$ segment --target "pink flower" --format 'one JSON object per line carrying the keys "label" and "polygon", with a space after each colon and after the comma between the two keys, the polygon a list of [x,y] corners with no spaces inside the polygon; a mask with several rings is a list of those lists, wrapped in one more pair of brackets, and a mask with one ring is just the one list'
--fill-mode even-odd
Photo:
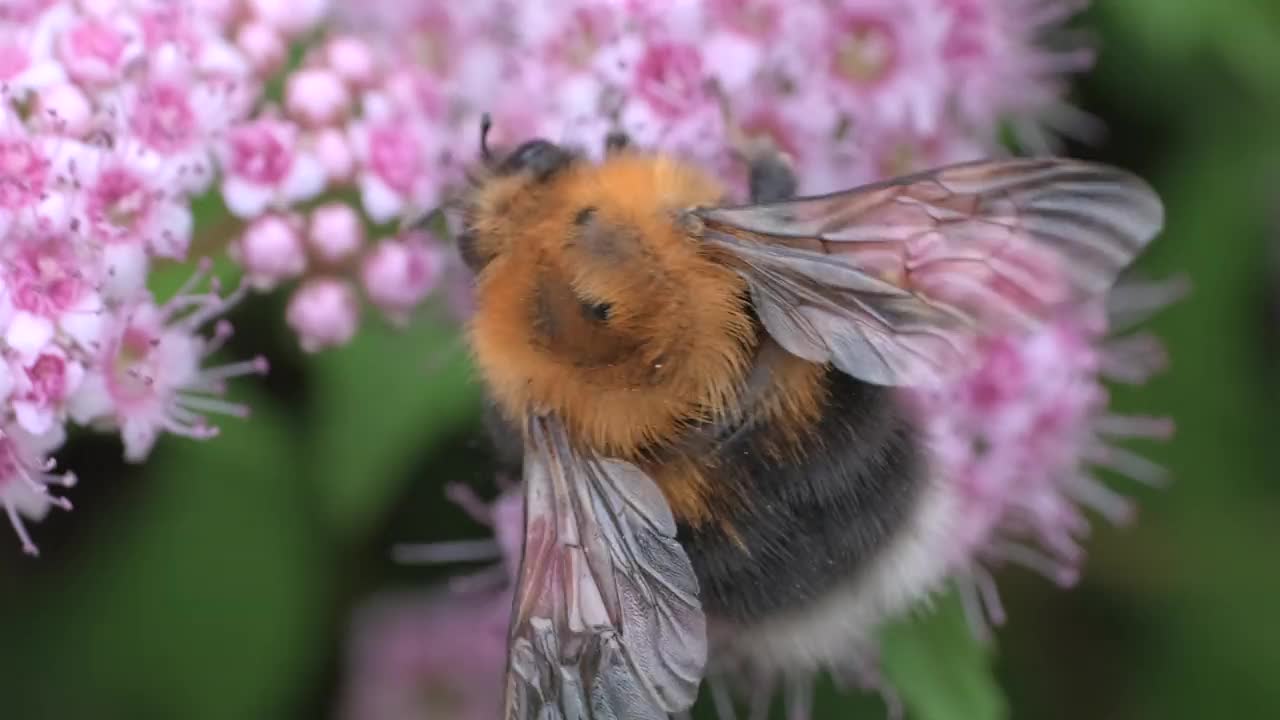
{"label": "pink flower", "polygon": [[[500,715],[513,584],[523,538],[523,499],[517,487],[505,492],[490,505],[458,486],[450,486],[450,495],[474,518],[493,529],[496,537],[495,550],[502,555],[501,565],[443,590],[417,594],[405,593],[380,597],[361,607],[354,621],[341,717],[353,720],[397,720],[414,717],[486,720]],[[425,546],[429,554],[447,557],[453,549],[474,544],[465,542]]]}
{"label": "pink flower", "polygon": [[246,417],[248,408],[219,399],[229,378],[267,371],[264,358],[205,368],[200,365],[221,347],[230,333],[230,325],[221,321],[209,337],[197,334],[202,325],[223,314],[245,294],[240,290],[222,298],[215,290],[205,293],[192,292],[208,271],[202,268],[170,301],[158,306],[147,294],[114,312],[80,389],[70,398],[69,407],[75,421],[120,428],[124,442],[126,459],[135,462],[145,460],[161,431],[202,440],[216,435],[216,428],[210,425],[203,413],[215,413]]}
{"label": "pink flower", "polygon": [[19,426],[33,435],[42,436],[53,430],[69,395],[75,392],[84,376],[84,369],[80,362],[68,356],[67,352],[56,346],[47,346],[34,358],[26,362],[19,362],[12,370],[14,382],[10,401]]}
{"label": "pink flower", "polygon": [[1080,133],[1093,129],[1080,115],[1063,104],[1061,98],[1062,76],[1086,70],[1094,63],[1093,49],[1076,45],[1054,50],[1039,42],[1047,30],[1067,19],[1081,7],[1083,3],[1067,3],[1048,0],[941,0],[942,6],[952,17],[944,48],[944,56],[956,88],[956,106],[965,121],[983,128],[1006,118],[1015,119],[1024,140],[1039,150],[1049,146],[1050,140],[1033,123],[1038,120],[1050,121],[1056,130]]}
{"label": "pink flower", "polygon": [[723,27],[745,36],[767,40],[777,37],[782,29],[784,14],[789,4],[788,0],[709,0],[705,3],[710,17],[710,23],[716,26]]}
{"label": "pink flower", "polygon": [[67,233],[36,230],[12,231],[0,251],[0,266],[6,298],[14,313],[4,336],[5,341],[24,358],[33,358],[52,340],[56,331],[63,331],[86,348],[96,341],[101,322],[102,299],[97,290],[97,266],[93,257]]}
{"label": "pink flower", "polygon": [[645,47],[636,64],[634,70],[632,91],[660,116],[672,117],[684,114],[706,102],[708,97],[705,85],[702,50],[693,44],[662,42]]}
{"label": "pink flower", "polygon": [[108,257],[110,291],[119,297],[141,288],[148,267],[148,258],[153,256],[178,260],[185,259],[191,238],[193,223],[188,198],[164,182],[166,178],[147,165],[135,162],[129,154],[108,152],[79,164],[78,181],[81,185],[74,213],[81,221],[80,227],[87,239],[102,246]]}
{"label": "pink flower", "polygon": [[134,3],[135,16],[142,31],[144,48],[148,53],[161,52],[171,47],[190,57],[198,56],[205,45],[216,32],[210,25],[210,17],[192,2],[173,3],[167,0],[139,0]]}
{"label": "pink flower", "polygon": [[116,14],[111,20],[88,16],[77,17],[60,35],[59,56],[71,77],[78,82],[90,85],[109,85],[123,80],[126,67],[143,56],[142,30],[132,18],[122,14]]}
{"label": "pink flower", "polygon": [[341,346],[350,341],[358,328],[360,315],[359,301],[353,288],[347,281],[322,277],[309,280],[295,291],[286,310],[286,319],[291,328],[298,334],[301,346],[305,352],[316,352],[324,348]]}
{"label": "pink flower", "polygon": [[846,3],[832,14],[822,46],[833,96],[842,108],[854,116],[923,133],[934,133],[940,124],[948,90],[948,78],[942,52],[946,29],[946,16],[929,5],[928,0],[872,0],[854,4]]}
{"label": "pink flower", "polygon": [[436,592],[382,597],[362,608],[355,618],[347,674],[348,690],[340,716],[352,720],[400,720],[411,717],[486,720],[500,716],[506,657],[506,640],[511,598],[490,592],[464,593]]}
{"label": "pink flower", "polygon": [[4,116],[0,112],[0,233],[19,214],[35,205],[45,198],[50,178],[51,158],[38,137],[34,137],[14,121],[5,122]]}
{"label": "pink flower", "polygon": [[299,146],[299,128],[287,121],[264,118],[234,128],[220,146],[221,162],[225,174],[221,189],[228,208],[240,218],[255,217],[270,208],[283,209],[298,201],[313,198],[324,189],[326,173],[319,161]]}
{"label": "pink flower", "polygon": [[618,123],[641,147],[655,147],[706,157],[708,150],[722,147],[723,120],[719,100],[713,92],[702,49],[695,41],[653,40],[641,37],[626,37],[602,53],[598,64],[609,82],[618,84],[622,100]]}
{"label": "pink flower", "polygon": [[219,29],[223,29],[239,16],[243,8],[243,0],[187,0],[193,11],[206,21],[214,25]]}
{"label": "pink flower", "polygon": [[569,0],[564,2],[530,2],[518,4],[512,11],[516,13],[513,24],[518,30],[521,42],[535,51],[541,61],[561,65],[568,69],[587,70],[602,47],[616,40],[622,31],[626,13],[620,3],[602,2],[598,0]]}
{"label": "pink flower", "polygon": [[60,0],[7,0],[4,4],[0,6],[0,21],[19,22],[29,22],[37,18]]}
{"label": "pink flower", "polygon": [[0,428],[0,503],[20,541],[24,552],[33,556],[38,555],[38,550],[28,533],[22,518],[38,521],[43,519],[51,508],[71,509],[70,501],[49,493],[49,486],[71,487],[77,482],[73,473],[58,475],[51,472],[54,466],[48,455],[62,445],[64,438],[61,426],[56,426],[49,432],[35,436],[17,425],[8,424]]}
{"label": "pink flower", "polygon": [[23,23],[6,26],[0,25],[0,87],[6,88],[5,94],[14,93],[20,97],[31,91],[65,81],[66,71],[53,53],[53,42],[58,19],[55,13],[46,13],[42,19],[36,14]]}
{"label": "pink flower", "polygon": [[431,128],[416,118],[402,115],[360,121],[351,127],[351,142],[360,168],[358,181],[364,209],[371,219],[379,223],[388,221],[410,210],[433,207],[437,199],[438,170],[433,164],[435,149],[428,144],[433,140]]}
{"label": "pink flower", "polygon": [[409,313],[420,304],[437,284],[443,265],[441,249],[429,241],[424,233],[412,232],[397,240],[384,240],[365,257],[362,267],[361,278],[366,293],[371,301],[396,321],[406,321]]}
{"label": "pink flower", "polygon": [[145,77],[124,87],[107,101],[120,116],[122,153],[137,156],[136,161],[150,164],[185,191],[195,193],[204,192],[214,180],[213,148],[235,119],[237,111],[233,97],[241,84],[235,81],[203,79],[187,64],[176,60],[172,62],[156,62]]}

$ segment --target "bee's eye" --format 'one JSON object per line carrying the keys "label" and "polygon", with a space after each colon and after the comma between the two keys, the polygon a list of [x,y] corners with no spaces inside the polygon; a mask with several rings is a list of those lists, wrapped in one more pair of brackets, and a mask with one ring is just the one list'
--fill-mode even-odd
{"label": "bee's eye", "polygon": [[585,315],[592,320],[599,322],[606,322],[611,318],[612,305],[606,302],[602,303],[595,303],[583,302],[582,307]]}
{"label": "bee's eye", "polygon": [[514,150],[500,165],[499,172],[503,174],[512,174],[523,171],[531,172],[538,180],[544,180],[569,164],[571,160],[570,154],[555,144],[541,139],[525,142]]}

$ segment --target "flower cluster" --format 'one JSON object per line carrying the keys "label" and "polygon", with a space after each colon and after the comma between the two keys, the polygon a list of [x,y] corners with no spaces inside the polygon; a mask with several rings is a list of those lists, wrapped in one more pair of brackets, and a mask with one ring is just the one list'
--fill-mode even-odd
{"label": "flower cluster", "polygon": [[[452,254],[427,231],[404,229],[447,202],[476,158],[481,115],[494,118],[494,141],[509,144],[539,135],[598,152],[609,132],[621,129],[642,146],[682,153],[740,181],[743,168],[731,160],[726,122],[750,134],[766,134],[796,158],[805,191],[825,191],[928,165],[994,152],[997,121],[1007,119],[1034,139],[1040,121],[1061,125],[1077,117],[1059,103],[1059,76],[1089,64],[1087,49],[1046,50],[1041,32],[1069,14],[1071,3],[1049,0],[852,0],[798,3],[775,0],[697,0],[663,2],[478,0],[470,3],[324,0],[25,0],[0,10],[0,82],[6,90],[9,132],[111,143],[110,163],[79,164],[98,196],[94,232],[110,254],[112,282],[140,286],[153,257],[183,259],[192,240],[191,197],[210,192],[235,221],[207,241],[224,244],[257,291],[288,285],[287,321],[309,351],[346,344],[358,330],[365,302],[401,323],[431,295],[453,263]],[[44,165],[21,166],[14,155],[6,173],[41,173]],[[22,203],[22,192],[7,192],[6,202]]]}
{"label": "flower cluster", "polygon": [[1010,563],[1026,566],[1067,587],[1077,580],[1085,554],[1079,543],[1090,527],[1083,510],[1091,509],[1117,525],[1129,520],[1134,506],[1093,475],[1101,468],[1149,485],[1163,480],[1163,470],[1117,443],[1128,438],[1166,439],[1174,430],[1168,418],[1123,416],[1108,410],[1106,380],[1137,385],[1163,369],[1166,360],[1161,342],[1146,332],[1108,337],[1117,319],[1143,317],[1175,301],[1186,290],[1180,278],[1165,283],[1122,285],[1111,298],[1110,316],[1102,305],[1078,308],[1031,335],[981,338],[977,368],[937,388],[907,390],[907,401],[917,412],[935,469],[955,499],[950,544],[947,550],[973,628],[980,637],[987,635],[988,622],[1002,623],[1003,612],[987,565]]}
{"label": "flower cluster", "polygon": [[145,284],[155,261],[186,259],[194,230],[189,200],[211,183],[214,139],[237,115],[247,111],[248,71],[210,23],[174,3],[61,2],[30,0],[0,8],[0,402],[0,500],[27,553],[37,553],[22,519],[39,520],[53,507],[71,506],[50,488],[73,484],[73,474],[57,474],[49,457],[64,441],[68,422],[120,432],[129,461],[145,459],[161,432],[203,438],[215,434],[206,413],[244,415],[245,408],[219,399],[228,377],[266,370],[261,359],[211,368],[202,366],[232,332],[224,320],[205,332],[243,293],[221,294],[204,266],[167,302],[156,301]]}
{"label": "flower cluster", "polygon": [[[1061,75],[1089,67],[1093,54],[1079,45],[1050,48],[1044,32],[1073,13],[1077,4],[1058,0],[825,0],[805,4],[780,0],[713,0],[657,2],[483,0],[466,4],[429,2],[407,9],[394,2],[361,3],[349,11],[348,25],[388,40],[394,71],[383,77],[384,94],[428,133],[416,143],[435,148],[451,166],[472,155],[480,113],[493,115],[496,135],[512,143],[533,135],[570,143],[597,154],[609,132],[622,129],[639,145],[677,152],[727,170],[726,118],[749,133],[765,133],[794,156],[804,172],[802,191],[824,192],[890,174],[993,152],[998,122],[1012,121],[1029,143],[1042,147],[1047,140],[1038,123],[1072,131],[1079,116],[1060,102]],[[433,180],[448,183],[448,171]]]}
{"label": "flower cluster", "polygon": [[[768,137],[795,157],[805,192],[830,191],[888,175],[996,152],[997,121],[1007,118],[1031,141],[1041,141],[1040,122],[1063,125],[1077,116],[1059,102],[1059,77],[1091,62],[1086,49],[1048,50],[1041,32],[1069,14],[1069,4],[1047,0],[853,0],[799,3],[776,0],[709,0],[665,2],[479,0],[466,3],[338,2],[298,66],[282,69],[283,102],[232,131],[223,145],[221,192],[230,210],[251,224],[232,250],[259,289],[299,279],[287,317],[308,350],[339,345],[351,338],[360,325],[356,286],[391,318],[402,320],[434,290],[452,258],[424,233],[403,234],[399,227],[438,208],[463,186],[467,167],[477,160],[481,116],[493,118],[493,142],[507,146],[535,136],[570,144],[598,155],[609,133],[622,130],[638,145],[683,154],[741,184],[743,169],[732,157],[729,128]],[[282,50],[267,38],[287,37],[302,21],[262,0],[254,20],[233,33],[242,52],[253,58],[258,75],[280,69]],[[370,244],[369,233],[394,237]]]}

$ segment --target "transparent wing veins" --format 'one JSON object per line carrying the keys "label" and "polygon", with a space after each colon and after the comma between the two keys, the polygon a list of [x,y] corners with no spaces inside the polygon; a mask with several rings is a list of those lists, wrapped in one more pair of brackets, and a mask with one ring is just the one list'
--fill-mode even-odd
{"label": "transparent wing veins", "polygon": [[696,577],[682,547],[675,540],[675,521],[659,489],[648,476],[631,464],[588,456],[571,447],[561,422],[551,417],[529,417],[526,428],[526,545],[513,613],[506,717],[513,718],[617,720],[648,718],[663,720],[693,704],[706,660],[705,622],[698,599]]}
{"label": "transparent wing veins", "polygon": [[1067,159],[1051,158],[965,163],[828,195],[767,204],[694,210],[704,224],[704,240],[730,253],[748,282],[754,304],[767,330],[787,351],[815,362],[830,362],[855,377],[879,384],[915,384],[935,381],[966,364],[968,343],[983,333],[1031,328],[1066,306],[1100,296],[1163,226],[1163,209],[1157,196],[1142,180],[1116,168]]}

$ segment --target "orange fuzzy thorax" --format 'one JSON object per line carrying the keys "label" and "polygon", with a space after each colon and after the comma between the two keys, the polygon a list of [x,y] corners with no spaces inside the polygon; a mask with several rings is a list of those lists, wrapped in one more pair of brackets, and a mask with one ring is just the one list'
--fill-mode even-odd
{"label": "orange fuzzy thorax", "polygon": [[[517,177],[498,178],[476,191],[473,226],[479,250],[494,257],[478,278],[477,312],[469,330],[477,364],[499,406],[513,419],[533,410],[559,413],[579,442],[596,451],[629,458],[676,435],[682,424],[725,414],[747,367],[751,328],[743,303],[744,286],[737,274],[707,255],[677,221],[682,209],[719,200],[721,188],[696,171],[665,158],[627,154],[597,166],[580,164],[542,185]],[[594,323],[578,309],[584,299],[609,303],[611,315],[607,323]],[[574,221],[591,208],[590,228]]]}

